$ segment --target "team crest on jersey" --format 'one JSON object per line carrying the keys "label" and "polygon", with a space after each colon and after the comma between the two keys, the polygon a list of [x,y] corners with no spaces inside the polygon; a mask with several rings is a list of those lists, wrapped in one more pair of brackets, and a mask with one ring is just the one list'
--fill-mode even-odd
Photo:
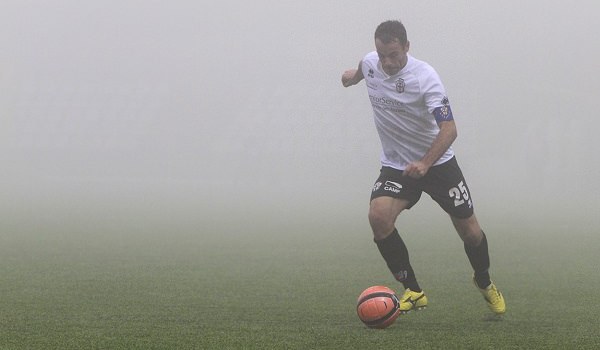
{"label": "team crest on jersey", "polygon": [[398,78],[398,79],[395,84],[396,90],[399,93],[403,93],[405,89],[405,82],[402,78]]}
{"label": "team crest on jersey", "polygon": [[370,78],[374,78],[374,71],[373,69],[369,69],[368,71],[368,75]]}

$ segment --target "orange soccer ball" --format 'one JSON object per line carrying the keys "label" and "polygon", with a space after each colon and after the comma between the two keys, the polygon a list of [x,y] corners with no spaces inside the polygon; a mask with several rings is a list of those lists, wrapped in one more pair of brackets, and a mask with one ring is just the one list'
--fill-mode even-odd
{"label": "orange soccer ball", "polygon": [[400,304],[398,297],[392,289],[384,286],[372,286],[363,291],[358,298],[357,303],[357,313],[359,318],[365,325],[371,328],[385,328],[391,325],[397,319],[400,314],[399,304]]}

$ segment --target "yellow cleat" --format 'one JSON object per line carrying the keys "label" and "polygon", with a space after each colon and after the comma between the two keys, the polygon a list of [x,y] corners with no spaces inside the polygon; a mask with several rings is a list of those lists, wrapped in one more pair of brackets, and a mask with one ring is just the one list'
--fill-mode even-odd
{"label": "yellow cleat", "polygon": [[[484,289],[478,288],[481,293],[486,301],[490,310],[496,314],[501,315],[505,313],[506,309],[505,301],[502,294],[497,289],[494,283],[492,283]],[[476,287],[478,285],[475,283]]]}
{"label": "yellow cleat", "polygon": [[428,300],[423,291],[419,292],[415,292],[407,288],[401,298],[399,307],[401,314],[405,314],[412,310],[421,310],[427,307]]}

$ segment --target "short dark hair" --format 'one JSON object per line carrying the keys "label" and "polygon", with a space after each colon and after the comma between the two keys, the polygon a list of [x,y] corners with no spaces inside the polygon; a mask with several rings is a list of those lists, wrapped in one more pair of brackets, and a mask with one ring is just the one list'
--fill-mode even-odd
{"label": "short dark hair", "polygon": [[398,20],[389,20],[384,22],[383,22],[377,27],[374,35],[375,39],[379,39],[382,43],[387,44],[397,39],[401,45],[405,45],[407,42],[407,35],[406,30],[403,24]]}

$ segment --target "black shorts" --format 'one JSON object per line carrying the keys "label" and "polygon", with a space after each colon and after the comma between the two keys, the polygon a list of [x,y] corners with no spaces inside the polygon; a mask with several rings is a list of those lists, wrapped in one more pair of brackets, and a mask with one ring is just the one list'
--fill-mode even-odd
{"label": "black shorts", "polygon": [[382,167],[380,174],[372,189],[371,200],[378,197],[385,196],[396,198],[405,199],[409,201],[408,210],[417,203],[421,196],[422,192],[426,192],[434,200],[451,216],[459,218],[468,218],[474,213],[472,199],[464,177],[460,169],[455,157],[444,163],[431,167],[428,171],[425,176],[419,179],[415,179],[408,176],[403,176],[403,171],[388,167]]}

